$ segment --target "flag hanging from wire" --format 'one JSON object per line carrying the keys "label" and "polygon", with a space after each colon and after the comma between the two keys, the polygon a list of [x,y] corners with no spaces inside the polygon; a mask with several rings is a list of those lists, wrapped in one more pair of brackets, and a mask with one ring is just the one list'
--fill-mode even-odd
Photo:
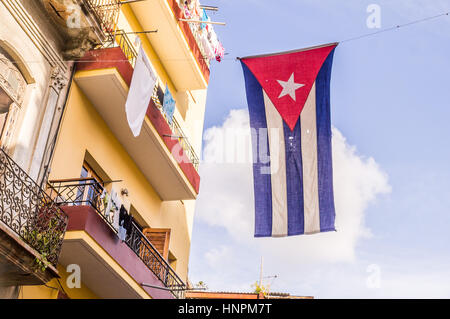
{"label": "flag hanging from wire", "polygon": [[[257,134],[257,138],[253,138],[253,165],[255,214],[255,237],[282,237],[331,231],[335,231],[335,212],[333,190],[330,106],[330,84],[333,56],[337,43],[322,46],[283,53],[241,58],[245,81],[252,134]],[[269,159],[263,162],[263,154]]]}

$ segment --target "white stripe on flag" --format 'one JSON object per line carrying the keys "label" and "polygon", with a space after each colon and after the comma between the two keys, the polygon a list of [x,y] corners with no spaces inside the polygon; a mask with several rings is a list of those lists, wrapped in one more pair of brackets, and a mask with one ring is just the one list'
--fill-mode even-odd
{"label": "white stripe on flag", "polygon": [[284,128],[283,121],[279,113],[264,91],[263,91],[266,114],[267,127],[270,128],[268,132],[269,140],[269,145],[271,164],[271,177],[272,199],[272,237],[278,237],[287,236],[288,230],[287,194],[286,175],[286,165],[284,139]]}
{"label": "white stripe on flag", "polygon": [[304,212],[304,230],[305,234],[308,234],[320,232],[320,219],[319,208],[318,185],[318,167],[317,144],[316,113],[316,84],[314,83],[300,116],[301,126],[301,141],[302,155],[303,177]]}

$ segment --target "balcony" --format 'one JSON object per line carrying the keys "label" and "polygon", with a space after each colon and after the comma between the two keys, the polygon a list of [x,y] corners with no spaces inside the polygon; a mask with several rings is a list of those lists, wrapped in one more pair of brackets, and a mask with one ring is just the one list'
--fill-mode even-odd
{"label": "balcony", "polygon": [[0,148],[0,286],[25,285],[41,285],[56,277],[59,277],[56,267],[58,263],[61,247],[68,222],[68,217],[52,200],[7,154],[4,150]]}
{"label": "balcony", "polygon": [[200,162],[198,157],[195,151],[177,120],[173,116],[171,123],[163,111],[162,103],[163,105],[163,98],[164,94],[162,88],[157,85],[154,90],[154,93],[152,97],[152,105],[159,110],[164,119],[169,126],[172,133],[171,137],[177,141],[183,150],[185,155],[187,156],[197,172],[198,172]]}
{"label": "balcony", "polygon": [[[68,235],[64,241],[60,261],[63,265],[75,263],[85,270],[83,274],[83,280],[86,285],[99,296],[105,298],[142,298],[125,277],[131,277],[132,281],[140,285],[144,283],[153,287],[142,286],[138,287],[144,290],[153,298],[184,298],[185,285],[168,263],[134,222],[123,243],[118,239],[117,232],[118,211],[107,211],[108,204],[104,199],[104,187],[94,179],[74,179],[49,181],[48,191],[52,198],[58,198],[58,202],[69,217]],[[109,261],[100,251],[105,251],[114,261]],[[118,273],[117,265],[126,271],[126,275]],[[80,232],[88,234],[88,238],[84,237]]]}
{"label": "balcony", "polygon": [[63,55],[68,60],[78,59],[84,56],[85,52],[99,45],[108,40],[116,29],[119,17],[121,4],[119,0],[79,0],[75,1],[47,0],[40,0],[51,17],[59,32],[63,35],[66,40]]}
{"label": "balcony", "polygon": [[185,22],[178,20],[185,18],[177,0],[160,0],[156,1],[142,1],[128,4],[144,30],[158,30],[158,33],[148,36],[149,41],[159,57],[163,57],[161,61],[168,74],[172,80],[177,90],[186,90],[207,89],[210,73],[208,59],[203,52],[200,40],[194,29],[191,29],[190,23]]}
{"label": "balcony", "polygon": [[195,199],[199,190],[200,178],[197,171],[198,167],[198,158],[179,124],[175,121],[170,125],[161,110],[162,90],[157,88],[147,110],[147,114],[140,134],[136,139],[129,128],[125,111],[125,105],[133,72],[132,62],[136,55],[125,39],[126,34],[116,34],[115,44],[110,47],[89,51],[77,65],[77,72],[74,76],[74,80],[102,117],[113,133],[151,184],[162,200],[172,200]]}
{"label": "balcony", "polygon": [[135,66],[138,54],[136,50],[131,41],[124,30],[118,30],[113,33],[108,41],[103,42],[101,46],[97,47],[97,49],[120,48],[125,57],[133,68]]}
{"label": "balcony", "polygon": [[[166,122],[169,126],[172,132],[171,136],[176,139],[181,146],[184,152],[198,172],[199,166],[199,159],[195,151],[177,120],[173,117],[171,122],[163,111],[163,103],[164,93],[162,88],[156,83],[152,98],[152,105],[158,109]],[[131,43],[124,30],[119,30],[113,34],[113,39],[110,41],[103,44],[101,48],[112,48],[119,47],[122,51],[129,63],[134,67],[137,59],[137,53],[134,47]]]}

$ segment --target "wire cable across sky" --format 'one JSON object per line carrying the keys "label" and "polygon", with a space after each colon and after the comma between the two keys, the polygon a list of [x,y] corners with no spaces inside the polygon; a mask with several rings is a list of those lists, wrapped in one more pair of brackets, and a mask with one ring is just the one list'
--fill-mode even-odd
{"label": "wire cable across sky", "polygon": [[[345,39],[337,42],[341,44],[344,43],[355,41],[369,37],[396,30],[406,27],[437,19],[446,16],[450,16],[450,11],[446,12],[420,19],[409,22],[408,23],[400,24],[373,32],[364,34],[350,38]],[[88,60],[82,60],[78,61],[74,60],[67,60],[64,62],[71,63],[88,63],[94,61]],[[95,60],[95,62],[124,62],[129,60]],[[237,57],[229,58],[224,58],[220,61],[238,61]],[[182,59],[163,59],[162,62],[167,61],[171,61],[184,60]],[[24,61],[27,63],[42,63],[42,61]],[[229,56],[229,52],[225,54]]]}

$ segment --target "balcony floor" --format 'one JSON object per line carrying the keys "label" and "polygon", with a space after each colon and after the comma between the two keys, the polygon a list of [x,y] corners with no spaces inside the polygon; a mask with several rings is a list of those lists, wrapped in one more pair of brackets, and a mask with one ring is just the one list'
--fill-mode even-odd
{"label": "balcony floor", "polygon": [[118,298],[123,299],[149,298],[168,299],[174,298],[170,291],[140,286],[141,282],[161,287],[165,287],[162,283],[127,245],[119,240],[117,236],[92,207],[88,206],[67,206],[62,208],[69,216],[69,224],[64,241],[60,258],[60,263],[65,266],[72,264],[80,265],[83,283],[101,298],[112,299]]}
{"label": "balcony floor", "polygon": [[37,266],[36,262],[36,258],[39,258],[39,254],[31,247],[26,243],[15,233],[0,221],[0,286],[29,285],[42,285],[54,278],[59,278],[58,272],[53,266],[49,265],[45,271],[40,270]]}

